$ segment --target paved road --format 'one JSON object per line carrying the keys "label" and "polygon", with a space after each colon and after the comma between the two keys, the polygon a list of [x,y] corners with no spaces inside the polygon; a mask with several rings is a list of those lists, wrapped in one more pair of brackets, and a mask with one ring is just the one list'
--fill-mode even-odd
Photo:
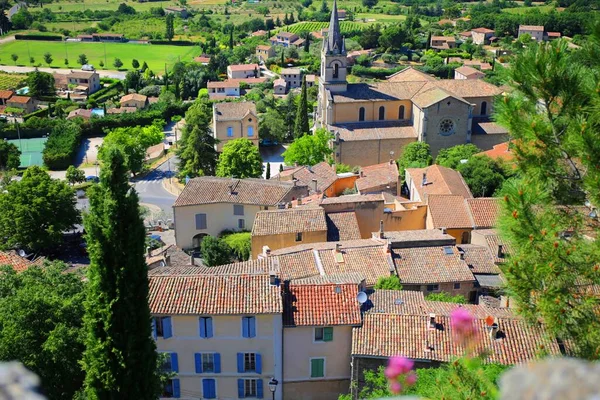
{"label": "paved road", "polygon": [[174,177],[178,160],[174,157],[159,166],[153,171],[139,180],[131,180],[135,188],[139,195],[141,203],[151,204],[159,207],[165,215],[165,218],[172,218],[172,206],[176,197],[165,189],[162,184],[162,179]]}
{"label": "paved road", "polygon": [[6,37],[0,38],[0,45],[6,43],[10,42],[15,40],[15,36],[13,34],[12,36],[8,36]]}
{"label": "paved road", "polygon": [[[126,75],[126,72],[110,70],[95,70],[101,77],[105,77],[119,79],[124,80]],[[35,67],[31,67],[13,66],[4,65],[0,67],[0,71],[8,72],[25,73],[30,72],[35,70]],[[43,72],[54,73],[68,74],[72,71],[76,70],[55,68],[39,67],[38,70]]]}

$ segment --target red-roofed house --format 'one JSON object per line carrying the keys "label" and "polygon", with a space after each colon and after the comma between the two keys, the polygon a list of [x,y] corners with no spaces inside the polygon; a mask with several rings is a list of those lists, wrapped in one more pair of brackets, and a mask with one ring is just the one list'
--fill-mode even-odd
{"label": "red-roofed house", "polygon": [[228,78],[243,78],[258,77],[260,76],[259,67],[257,64],[241,64],[237,65],[229,65],[227,68],[227,72]]}
{"label": "red-roofed house", "polygon": [[38,265],[39,266],[43,264],[44,259],[43,257],[39,258],[33,262],[25,258],[20,256],[14,251],[9,251],[5,252],[0,250],[0,266],[10,266],[17,272],[22,272],[34,265]]}
{"label": "red-roofed house", "polygon": [[495,31],[491,29],[480,27],[481,28],[476,28],[471,30],[471,37],[473,41],[474,44],[481,45],[488,44],[490,40],[494,35]]}
{"label": "red-roofed house", "polygon": [[22,110],[26,114],[32,113],[36,108],[36,101],[34,98],[27,96],[14,95],[8,99],[5,105],[10,108],[17,108]]}
{"label": "red-roofed house", "polygon": [[514,157],[514,153],[510,150],[510,142],[506,142],[496,145],[494,145],[492,149],[482,152],[477,155],[485,155],[493,159],[501,159],[508,162],[513,161]]}
{"label": "red-roofed house", "polygon": [[5,106],[7,103],[7,102],[12,96],[14,94],[13,91],[9,90],[0,90],[0,104],[1,106]]}
{"label": "red-roofed house", "polygon": [[360,303],[356,300],[359,289],[357,284],[340,284],[302,285],[292,284],[284,288],[284,311],[283,315],[284,325],[283,335],[284,373],[283,396],[290,399],[336,399],[339,393],[345,393],[348,389],[351,375],[350,364],[350,354],[352,338],[352,327],[361,325]]}

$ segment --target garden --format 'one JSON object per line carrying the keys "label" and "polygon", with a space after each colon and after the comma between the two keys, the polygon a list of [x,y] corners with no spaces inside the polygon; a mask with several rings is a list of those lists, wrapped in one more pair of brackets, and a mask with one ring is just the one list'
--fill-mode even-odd
{"label": "garden", "polygon": [[4,73],[0,72],[0,90],[13,90],[22,86],[26,79],[26,75],[20,74],[14,74]]}

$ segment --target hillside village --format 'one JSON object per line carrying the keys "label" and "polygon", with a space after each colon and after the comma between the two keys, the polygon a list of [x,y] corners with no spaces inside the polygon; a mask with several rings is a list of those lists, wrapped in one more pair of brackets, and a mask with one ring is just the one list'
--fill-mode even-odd
{"label": "hillside village", "polygon": [[[597,360],[598,352],[598,215],[599,189],[597,132],[598,30],[583,19],[598,12],[596,2],[517,3],[504,1],[488,3],[353,1],[314,2],[228,1],[212,5],[191,1],[99,4],[41,1],[36,4],[0,2],[0,297],[0,363],[17,360],[39,377],[40,393],[47,399],[127,398],[343,400],[388,397],[399,393],[427,398],[510,399],[498,377],[517,366],[563,357]],[[410,367],[394,374],[397,362]]]}

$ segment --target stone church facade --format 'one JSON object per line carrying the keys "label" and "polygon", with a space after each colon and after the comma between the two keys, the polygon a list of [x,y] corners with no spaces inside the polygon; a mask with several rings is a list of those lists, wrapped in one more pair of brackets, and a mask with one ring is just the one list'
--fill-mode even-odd
{"label": "stone church facade", "polygon": [[332,144],[336,163],[363,166],[375,164],[398,158],[406,144],[416,141],[422,141],[428,143],[434,156],[443,148],[466,143],[474,143],[483,150],[491,149],[494,145],[507,140],[506,131],[489,120],[493,107],[494,97],[503,93],[499,88],[482,80],[440,80],[409,67],[389,77],[385,81],[373,83],[348,83],[346,78],[348,73],[348,63],[344,40],[340,32],[336,1],[334,1],[328,35],[324,39],[321,54],[321,72],[319,80],[319,90],[315,122],[316,128],[325,127],[335,135]]}

